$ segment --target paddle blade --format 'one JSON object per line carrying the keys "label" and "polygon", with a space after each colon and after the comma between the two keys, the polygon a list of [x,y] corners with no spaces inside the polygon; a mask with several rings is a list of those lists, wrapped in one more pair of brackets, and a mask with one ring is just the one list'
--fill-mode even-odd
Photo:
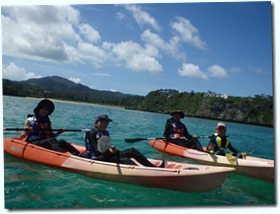
{"label": "paddle blade", "polygon": [[253,149],[247,154],[250,156],[254,153],[254,149]]}
{"label": "paddle blade", "polygon": [[227,152],[226,157],[230,164],[232,164],[232,165],[236,163],[236,157],[233,155],[229,153],[228,154]]}
{"label": "paddle blade", "polygon": [[125,139],[126,142],[131,143],[137,142],[140,141],[146,140],[149,138],[133,138],[129,139]]}

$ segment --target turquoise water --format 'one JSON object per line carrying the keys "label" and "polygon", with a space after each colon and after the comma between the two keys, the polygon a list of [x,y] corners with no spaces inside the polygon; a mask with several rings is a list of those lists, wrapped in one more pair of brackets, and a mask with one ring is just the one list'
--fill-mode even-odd
{"label": "turquoise water", "polygon": [[[207,193],[186,193],[160,189],[148,188],[140,186],[100,180],[36,164],[18,159],[4,153],[4,185],[5,209],[12,209],[81,208],[118,208],[129,207],[133,208],[146,207],[188,207],[197,208],[206,207],[253,206],[260,205],[264,207],[275,205],[276,201],[275,185],[272,183],[236,174],[230,173],[221,187]],[[180,162],[190,162],[186,159],[161,153],[149,145],[147,141],[143,141],[135,143],[125,143],[124,138],[145,137],[161,137],[168,115],[122,109],[102,106],[54,101],[56,108],[51,117],[54,129],[64,128],[73,129],[80,129],[91,127],[96,114],[105,113],[113,120],[108,129],[115,145],[121,150],[132,146],[138,149],[149,158],[173,160]],[[232,123],[227,123],[228,129],[228,134],[236,148],[245,151],[255,150],[253,156],[274,159],[274,130],[270,128]],[[3,96],[3,128],[22,128],[23,124],[28,113],[33,113],[33,109],[41,99],[22,98]],[[214,131],[217,121],[193,118],[185,118],[181,120],[186,124],[191,134],[202,135],[209,135]],[[83,133],[79,132],[73,133],[65,131],[59,138],[83,145]],[[13,137],[18,136],[20,132],[4,131],[4,137]],[[207,139],[201,139],[202,145],[207,145]]]}

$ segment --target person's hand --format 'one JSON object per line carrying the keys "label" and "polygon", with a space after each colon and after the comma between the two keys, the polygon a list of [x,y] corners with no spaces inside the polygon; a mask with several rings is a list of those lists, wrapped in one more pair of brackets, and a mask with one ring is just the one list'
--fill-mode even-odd
{"label": "person's hand", "polygon": [[213,151],[214,149],[214,145],[212,143],[207,147],[208,151]]}
{"label": "person's hand", "polygon": [[54,136],[56,137],[61,134],[66,130],[65,128],[61,128]]}
{"label": "person's hand", "polygon": [[164,135],[163,139],[164,137],[163,141],[165,141],[167,143],[171,141],[171,138],[165,137]]}
{"label": "person's hand", "polygon": [[109,153],[116,153],[117,151],[116,147],[114,146],[107,149],[111,152]]}
{"label": "person's hand", "polygon": [[247,153],[245,152],[241,152],[239,156],[243,159],[246,159]]}
{"label": "person's hand", "polygon": [[66,129],[65,128],[61,128],[58,132],[60,134],[62,134]]}
{"label": "person's hand", "polygon": [[24,130],[19,137],[20,139],[24,139],[26,136],[32,132],[32,127],[27,127],[25,128],[24,129]]}
{"label": "person's hand", "polygon": [[32,131],[32,127],[26,127],[25,126],[24,131],[26,134],[30,134]]}

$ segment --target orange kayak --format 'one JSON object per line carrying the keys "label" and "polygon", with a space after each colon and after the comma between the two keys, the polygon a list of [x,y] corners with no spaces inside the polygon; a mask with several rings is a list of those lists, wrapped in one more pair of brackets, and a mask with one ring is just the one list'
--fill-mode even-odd
{"label": "orange kayak", "polygon": [[[213,167],[201,165],[173,162],[170,161],[166,162],[165,168],[153,167],[147,167],[140,165],[128,165],[105,162],[88,159],[81,157],[75,156],[68,152],[59,152],[46,149],[27,142],[17,138],[4,138],[4,151],[9,154],[19,158],[38,163],[44,165],[82,174],[88,176],[100,179],[146,186],[148,187],[169,189],[177,191],[192,192],[205,192],[210,191],[220,186],[224,181],[228,172],[236,171],[234,168],[224,167]],[[85,152],[85,147],[73,144],[80,152]],[[161,164],[161,160],[148,159],[158,166]]]}
{"label": "orange kayak", "polygon": [[228,157],[219,155],[211,154],[188,148],[184,147],[159,139],[155,139],[153,140],[149,140],[149,144],[158,150],[167,153],[187,158],[198,162],[204,164],[216,166],[234,167],[238,173],[260,179],[271,182],[274,182],[274,160],[267,159],[250,156],[247,156],[246,159],[238,158],[233,156],[229,159]]}

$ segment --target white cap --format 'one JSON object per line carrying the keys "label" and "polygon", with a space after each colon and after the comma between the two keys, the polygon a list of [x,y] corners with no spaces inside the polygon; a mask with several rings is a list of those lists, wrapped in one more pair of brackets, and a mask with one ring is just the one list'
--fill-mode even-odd
{"label": "white cap", "polygon": [[220,122],[218,124],[217,122],[216,129],[218,129],[220,127],[224,127],[226,130],[226,125],[224,123]]}

